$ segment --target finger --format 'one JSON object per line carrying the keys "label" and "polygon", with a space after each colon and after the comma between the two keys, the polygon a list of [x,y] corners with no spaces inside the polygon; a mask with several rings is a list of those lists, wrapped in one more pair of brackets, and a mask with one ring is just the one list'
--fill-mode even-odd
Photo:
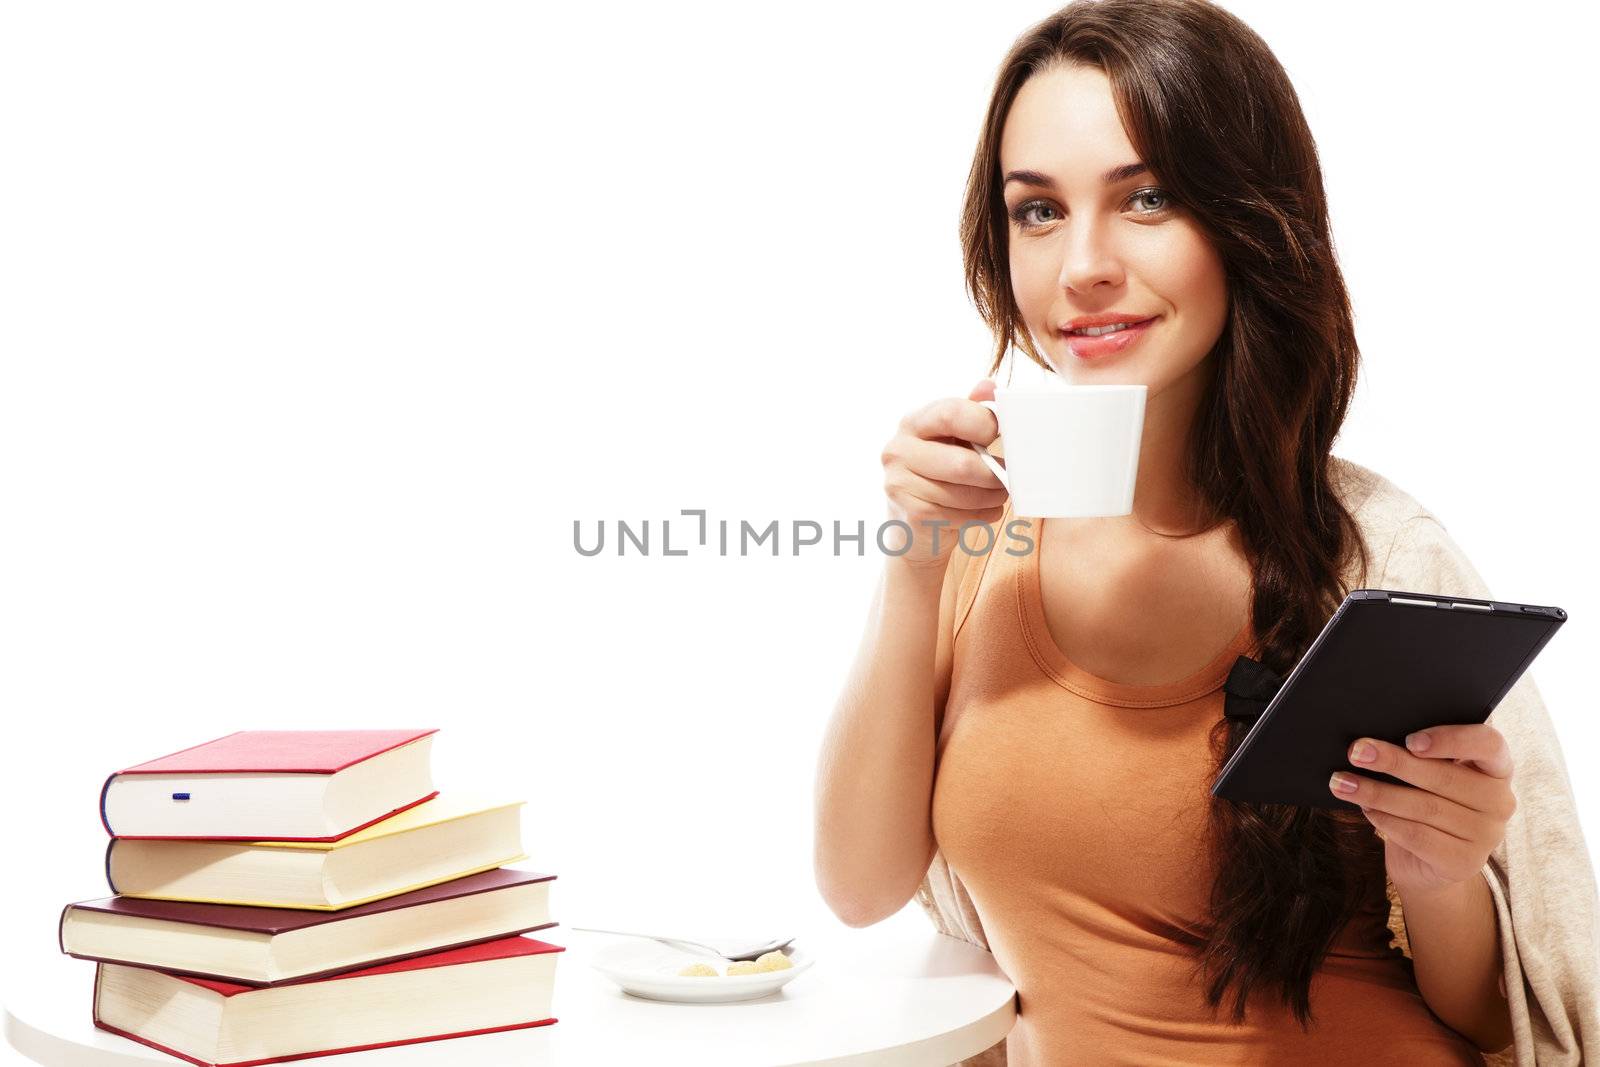
{"label": "finger", "polygon": [[1347,757],[1354,768],[1381,772],[1475,810],[1510,816],[1501,810],[1508,794],[1507,780],[1485,774],[1470,765],[1446,759],[1430,759],[1416,756],[1399,746],[1371,738],[1360,738],[1347,749]]}
{"label": "finger", "polygon": [[997,418],[988,409],[973,400],[950,397],[929,404],[908,416],[904,428],[917,437],[929,440],[948,438],[984,445],[991,443],[999,434]]}
{"label": "finger", "polygon": [[1002,507],[1008,497],[1004,489],[987,489],[975,486],[945,482],[924,477],[912,471],[904,469],[886,479],[890,490],[897,489],[908,496],[940,508],[968,511],[982,511]]}
{"label": "finger", "polygon": [[[1330,789],[1335,796],[1357,804],[1366,810],[1374,810],[1430,826],[1464,841],[1479,842],[1493,837],[1499,823],[1489,815],[1413,786],[1389,783],[1346,772],[1338,772],[1330,780]],[[1348,793],[1339,788],[1340,779],[1354,782],[1356,788]]]}
{"label": "finger", "polygon": [[911,471],[933,480],[1004,491],[1001,482],[974,451],[967,445],[911,438],[903,446],[903,462]]}
{"label": "finger", "polygon": [[1480,850],[1475,846],[1429,826],[1381,811],[1368,810],[1364,814],[1386,841],[1411,853],[1447,878],[1459,881],[1467,879],[1481,868]]}
{"label": "finger", "polygon": [[1509,745],[1502,734],[1491,725],[1484,723],[1433,727],[1408,735],[1405,748],[1419,757],[1429,759],[1450,759],[1466,761],[1484,773],[1499,778],[1511,778],[1513,771],[1513,761]]}

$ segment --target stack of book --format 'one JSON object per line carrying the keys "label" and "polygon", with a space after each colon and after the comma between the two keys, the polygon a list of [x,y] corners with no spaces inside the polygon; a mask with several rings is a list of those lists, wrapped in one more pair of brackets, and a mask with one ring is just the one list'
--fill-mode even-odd
{"label": "stack of book", "polygon": [[59,923],[62,952],[97,962],[93,1011],[96,1026],[205,1067],[233,1067],[550,1024],[558,946],[520,935],[550,927],[548,894],[553,875],[501,868],[522,858],[519,801],[490,801],[435,792],[429,765],[434,730],[250,731],[237,733],[112,774],[102,791],[101,814],[110,839],[105,869],[113,897],[67,905]]}

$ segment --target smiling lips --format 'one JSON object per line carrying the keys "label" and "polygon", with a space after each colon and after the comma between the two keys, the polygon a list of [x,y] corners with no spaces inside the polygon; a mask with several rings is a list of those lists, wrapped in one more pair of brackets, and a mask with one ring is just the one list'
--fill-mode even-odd
{"label": "smiling lips", "polygon": [[1068,340],[1068,346],[1073,355],[1085,359],[1100,359],[1123,351],[1138,341],[1148,330],[1158,317],[1144,317],[1122,313],[1104,313],[1072,319],[1059,329]]}

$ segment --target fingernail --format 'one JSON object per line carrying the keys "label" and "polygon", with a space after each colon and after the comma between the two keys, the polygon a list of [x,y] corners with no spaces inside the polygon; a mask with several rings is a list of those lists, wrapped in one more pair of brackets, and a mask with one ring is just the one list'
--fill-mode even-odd
{"label": "fingernail", "polygon": [[1358,785],[1354,777],[1340,772],[1335,772],[1330,779],[1330,785],[1334,791],[1345,794],[1356,792]]}
{"label": "fingernail", "polygon": [[1360,763],[1370,763],[1375,759],[1376,753],[1375,747],[1364,741],[1359,741],[1351,748],[1350,757],[1352,761]]}
{"label": "fingernail", "polygon": [[1407,736],[1405,742],[1408,749],[1414,752],[1421,752],[1426,750],[1431,743],[1431,739],[1426,732],[1417,732]]}

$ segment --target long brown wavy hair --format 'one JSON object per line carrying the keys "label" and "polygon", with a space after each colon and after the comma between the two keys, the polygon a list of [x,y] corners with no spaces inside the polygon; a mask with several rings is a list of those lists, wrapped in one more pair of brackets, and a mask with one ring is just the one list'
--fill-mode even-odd
{"label": "long brown wavy hair", "polygon": [[[1259,36],[1234,16],[1205,0],[1076,0],[1021,35],[1001,65],[970,172],[960,224],[969,294],[996,338],[991,375],[1013,345],[1048,370],[1021,318],[1012,290],[999,154],[1004,121],[1020,88],[1031,75],[1065,62],[1093,66],[1106,72],[1129,140],[1176,206],[1204,228],[1224,263],[1229,305],[1225,326],[1211,354],[1213,376],[1192,428],[1187,473],[1214,518],[1236,522],[1253,571],[1253,618],[1271,624],[1260,637],[1259,658],[1284,677],[1350,590],[1341,580],[1348,562],[1359,561],[1364,584],[1367,554],[1359,528],[1330,485],[1330,450],[1354,392],[1359,357],[1349,299],[1334,253],[1318,152],[1285,70]],[[1340,931],[1383,878],[1381,847],[1359,813],[1282,805],[1243,804],[1211,798],[1210,828],[1217,865],[1204,941],[1194,951],[1214,1010],[1233,986],[1232,1019],[1242,1021],[1252,988],[1274,991],[1308,1030],[1311,979]],[[1217,768],[1236,750],[1247,729],[1223,718],[1211,733]]]}

